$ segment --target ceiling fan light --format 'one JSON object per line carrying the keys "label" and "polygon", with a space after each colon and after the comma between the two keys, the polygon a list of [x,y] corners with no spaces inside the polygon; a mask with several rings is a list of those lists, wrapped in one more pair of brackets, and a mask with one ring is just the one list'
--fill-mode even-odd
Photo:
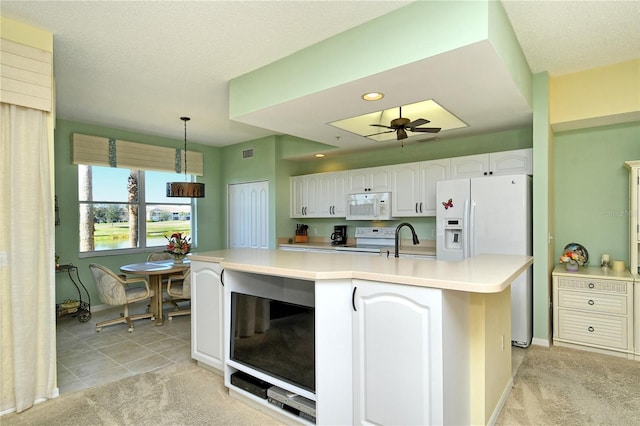
{"label": "ceiling fan light", "polygon": [[397,140],[407,139],[407,134],[405,130],[406,129],[400,128],[397,131]]}
{"label": "ceiling fan light", "polygon": [[379,92],[370,92],[362,95],[362,99],[366,101],[376,101],[382,99],[384,96],[385,95]]}

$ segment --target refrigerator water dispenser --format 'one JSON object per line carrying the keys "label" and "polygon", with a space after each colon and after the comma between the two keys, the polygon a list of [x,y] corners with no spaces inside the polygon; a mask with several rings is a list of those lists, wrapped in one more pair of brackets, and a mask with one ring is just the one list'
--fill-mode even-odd
{"label": "refrigerator water dispenser", "polygon": [[445,245],[445,249],[450,250],[462,250],[463,246],[462,245],[462,219],[445,219],[445,233],[444,237]]}

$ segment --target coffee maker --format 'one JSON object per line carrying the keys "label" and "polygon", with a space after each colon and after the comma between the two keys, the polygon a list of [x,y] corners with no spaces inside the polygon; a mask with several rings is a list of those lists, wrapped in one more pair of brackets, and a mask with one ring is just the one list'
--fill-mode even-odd
{"label": "coffee maker", "polygon": [[347,225],[336,225],[332,234],[331,235],[331,245],[345,245],[347,242]]}

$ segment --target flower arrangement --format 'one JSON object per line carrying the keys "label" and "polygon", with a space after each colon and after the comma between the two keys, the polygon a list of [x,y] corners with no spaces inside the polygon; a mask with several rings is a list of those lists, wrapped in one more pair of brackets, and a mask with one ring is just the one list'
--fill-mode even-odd
{"label": "flower arrangement", "polygon": [[575,264],[582,266],[586,263],[586,256],[579,250],[571,250],[567,249],[560,257],[560,263],[564,263]]}
{"label": "flower arrangement", "polygon": [[170,237],[166,237],[168,241],[165,251],[171,254],[177,258],[181,258],[190,252],[191,246],[190,241],[190,237],[186,236],[181,233],[173,233]]}

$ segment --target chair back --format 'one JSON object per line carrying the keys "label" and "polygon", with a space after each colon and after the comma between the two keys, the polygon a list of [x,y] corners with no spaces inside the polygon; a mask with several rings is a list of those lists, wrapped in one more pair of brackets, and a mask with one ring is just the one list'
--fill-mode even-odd
{"label": "chair back", "polygon": [[110,305],[123,305],[127,303],[127,296],[122,282],[117,275],[107,268],[101,265],[92,263],[89,266],[100,299],[102,303]]}
{"label": "chair back", "polygon": [[166,252],[153,252],[148,255],[147,261],[152,262],[150,261],[165,260],[169,260],[173,258],[171,254]]}
{"label": "chair back", "polygon": [[185,298],[190,298],[191,296],[190,288],[191,286],[191,269],[189,269],[185,272],[184,276],[183,285],[182,296]]}
{"label": "chair back", "polygon": [[191,270],[187,268],[182,275],[174,275],[170,276],[167,288],[167,292],[170,296],[178,298],[189,299],[191,296]]}

